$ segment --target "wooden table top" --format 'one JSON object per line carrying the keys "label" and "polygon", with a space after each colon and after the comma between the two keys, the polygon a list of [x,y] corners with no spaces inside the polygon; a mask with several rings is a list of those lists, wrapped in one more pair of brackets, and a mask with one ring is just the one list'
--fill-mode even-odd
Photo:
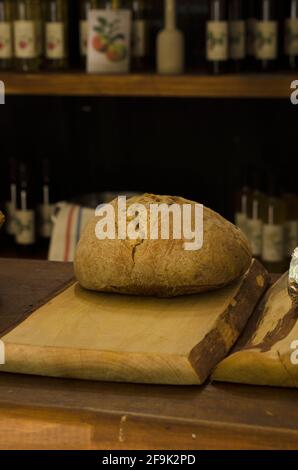
{"label": "wooden table top", "polygon": [[[213,383],[200,387],[156,386],[92,382],[0,373],[0,449],[191,449],[298,449],[298,390]],[[19,315],[25,309],[27,313],[65,285],[72,280],[72,265],[42,261],[9,260],[0,259],[0,328],[4,329],[4,317],[9,311]]]}

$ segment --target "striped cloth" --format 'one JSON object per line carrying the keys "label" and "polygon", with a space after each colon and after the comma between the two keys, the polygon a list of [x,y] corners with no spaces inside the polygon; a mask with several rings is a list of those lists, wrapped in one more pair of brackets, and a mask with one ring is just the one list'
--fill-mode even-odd
{"label": "striped cloth", "polygon": [[53,218],[53,228],[48,257],[49,261],[73,261],[76,246],[80,238],[83,229],[88,221],[94,214],[94,210],[77,205],[61,202],[56,205],[55,214]]}

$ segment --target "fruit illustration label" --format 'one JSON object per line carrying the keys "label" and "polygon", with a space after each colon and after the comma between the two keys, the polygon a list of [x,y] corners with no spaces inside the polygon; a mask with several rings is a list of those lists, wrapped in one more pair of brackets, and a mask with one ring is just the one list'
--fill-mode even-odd
{"label": "fruit illustration label", "polygon": [[25,59],[36,58],[38,54],[37,37],[37,30],[36,25],[34,21],[28,21],[18,20],[14,22],[14,40],[15,54],[17,58],[23,58]]}
{"label": "fruit illustration label", "polygon": [[7,59],[12,58],[12,27],[10,22],[0,22],[0,59]]}
{"label": "fruit illustration label", "polygon": [[35,243],[35,216],[33,210],[17,210],[15,214],[15,229],[16,231],[15,236],[16,242],[21,245],[29,245]]}
{"label": "fruit illustration label", "polygon": [[50,238],[51,236],[53,223],[52,222],[52,217],[54,213],[54,210],[55,206],[51,204],[40,204],[38,207],[38,227],[39,235],[44,238]]}
{"label": "fruit illustration label", "polygon": [[132,26],[132,55],[135,57],[142,57],[146,56],[147,48],[147,22],[144,20],[134,20]]}
{"label": "fruit illustration label", "polygon": [[247,28],[246,32],[247,36],[246,40],[247,42],[247,54],[254,57],[255,56],[256,44],[256,30],[257,22],[256,18],[249,18],[247,21]]}
{"label": "fruit illustration label", "polygon": [[228,23],[224,21],[207,21],[207,39],[206,43],[207,45],[207,60],[214,61],[224,61],[228,59]]}
{"label": "fruit illustration label", "polygon": [[287,19],[285,22],[285,51],[286,55],[298,55],[298,19]]}
{"label": "fruit illustration label", "polygon": [[46,57],[50,59],[61,59],[65,58],[65,30],[64,23],[60,22],[47,22],[46,25]]}
{"label": "fruit illustration label", "polygon": [[277,42],[278,26],[276,21],[258,21],[256,28],[256,52],[255,54],[257,59],[264,60],[274,60],[277,56]]}
{"label": "fruit illustration label", "polygon": [[248,235],[250,243],[251,243],[252,253],[255,256],[260,256],[262,253],[262,237],[263,225],[262,220],[258,219],[248,219],[247,225],[248,229]]}
{"label": "fruit illustration label", "polygon": [[262,259],[267,262],[279,262],[283,261],[284,257],[284,227],[280,225],[271,225],[267,224],[263,226],[262,249]]}
{"label": "fruit illustration label", "polygon": [[86,56],[87,52],[88,31],[88,24],[87,20],[81,20],[79,25],[80,33],[80,55],[82,56]]}
{"label": "fruit illustration label", "polygon": [[245,21],[231,21],[229,24],[229,30],[230,58],[237,60],[238,59],[244,59],[246,54],[246,47],[245,40],[246,42],[245,27]]}
{"label": "fruit illustration label", "polygon": [[131,11],[122,9],[124,10],[90,10],[88,16],[88,39],[87,62],[87,68],[88,72],[101,73],[124,73],[129,71],[130,57],[130,41],[131,19]]}

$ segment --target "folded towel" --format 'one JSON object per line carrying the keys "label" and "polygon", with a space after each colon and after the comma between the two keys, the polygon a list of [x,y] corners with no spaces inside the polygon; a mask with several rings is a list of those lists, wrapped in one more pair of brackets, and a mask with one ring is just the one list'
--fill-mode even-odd
{"label": "folded towel", "polygon": [[83,229],[88,221],[94,214],[94,210],[77,205],[64,202],[61,202],[56,205],[53,218],[53,228],[48,257],[49,261],[73,261],[76,246],[80,238]]}

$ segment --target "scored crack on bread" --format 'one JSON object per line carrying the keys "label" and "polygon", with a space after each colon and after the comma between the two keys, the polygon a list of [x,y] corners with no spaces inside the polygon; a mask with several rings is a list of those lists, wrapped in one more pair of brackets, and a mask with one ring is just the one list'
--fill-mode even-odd
{"label": "scored crack on bread", "polygon": [[[231,283],[245,273],[250,266],[252,257],[249,244],[241,231],[217,213],[204,206],[203,217],[204,226],[203,230],[204,236],[203,247],[196,251],[188,251],[183,248],[186,239],[175,239],[171,236],[169,240],[138,239],[112,240],[108,239],[100,240],[95,236],[95,228],[99,218],[94,216],[87,225],[77,247],[74,264],[76,276],[80,284],[87,289],[99,291],[135,295],[150,295],[162,297],[170,297],[197,293],[217,289]],[[196,203],[180,197],[160,196],[145,194],[127,199],[127,207],[136,203],[143,204],[149,212],[149,204],[191,204],[193,210]],[[118,200],[115,199],[112,203],[117,215]],[[170,225],[170,235],[172,226],[171,220]]]}

